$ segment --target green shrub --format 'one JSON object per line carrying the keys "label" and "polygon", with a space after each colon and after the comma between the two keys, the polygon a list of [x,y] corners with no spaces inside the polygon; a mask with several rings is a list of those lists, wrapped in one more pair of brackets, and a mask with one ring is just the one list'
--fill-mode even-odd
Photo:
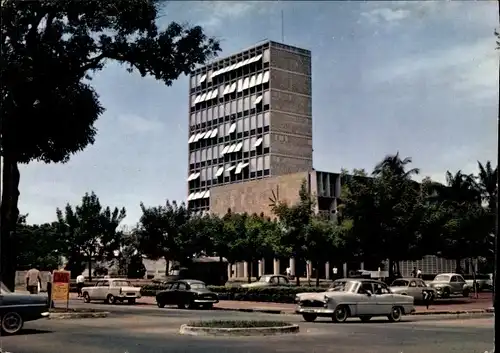
{"label": "green shrub", "polygon": [[[219,296],[219,300],[227,300],[250,301],[264,302],[285,303],[294,303],[296,294],[306,292],[324,292],[326,288],[303,286],[298,287],[294,286],[273,287],[253,288],[247,288],[227,286],[208,286],[208,288]],[[147,285],[141,288],[141,295],[146,296],[156,296],[157,292],[166,289],[163,285],[154,284],[156,285]]]}

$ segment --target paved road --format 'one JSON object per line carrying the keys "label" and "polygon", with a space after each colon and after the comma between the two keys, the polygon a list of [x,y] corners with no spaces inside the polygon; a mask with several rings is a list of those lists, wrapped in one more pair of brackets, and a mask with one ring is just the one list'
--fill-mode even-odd
{"label": "paved road", "polygon": [[[53,320],[42,320],[26,324],[25,334],[1,338],[1,347],[6,351],[14,353],[129,353],[192,352],[257,352],[261,353],[274,352],[333,352],[337,353],[352,352],[387,353],[440,352],[468,353],[481,352],[491,349],[493,337],[493,323],[491,318],[438,321],[427,320],[421,321],[408,321],[396,324],[390,324],[383,319],[364,324],[354,320],[345,324],[333,324],[329,319],[311,323],[304,323],[299,316],[289,316],[217,311],[193,311],[173,309],[160,309],[149,306],[111,306],[98,304],[97,307],[113,310],[113,315],[105,319]],[[281,320],[300,324],[301,332],[297,335],[273,337],[241,338],[204,338],[178,335],[179,325],[195,320],[206,319],[258,319]]]}

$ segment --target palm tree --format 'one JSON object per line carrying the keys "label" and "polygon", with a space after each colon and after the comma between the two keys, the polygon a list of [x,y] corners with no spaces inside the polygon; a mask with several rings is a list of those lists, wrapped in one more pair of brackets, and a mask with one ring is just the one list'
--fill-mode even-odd
{"label": "palm tree", "polygon": [[414,168],[407,171],[406,166],[412,163],[411,157],[407,157],[403,159],[400,158],[399,151],[394,155],[388,155],[379,163],[375,167],[372,173],[373,176],[381,176],[387,173],[407,179],[414,175],[418,175],[421,171],[417,168]]}
{"label": "palm tree", "polygon": [[481,194],[483,202],[487,203],[489,211],[494,211],[496,207],[496,197],[498,190],[497,181],[498,165],[494,170],[492,167],[490,161],[487,161],[485,165],[478,161],[479,172],[477,185],[478,184]]}

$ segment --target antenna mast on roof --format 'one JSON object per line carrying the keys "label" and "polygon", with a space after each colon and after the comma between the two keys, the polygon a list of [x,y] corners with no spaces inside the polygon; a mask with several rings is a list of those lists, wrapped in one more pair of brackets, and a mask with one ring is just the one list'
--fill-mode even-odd
{"label": "antenna mast on roof", "polygon": [[284,43],[284,11],[282,7],[281,12],[281,42]]}

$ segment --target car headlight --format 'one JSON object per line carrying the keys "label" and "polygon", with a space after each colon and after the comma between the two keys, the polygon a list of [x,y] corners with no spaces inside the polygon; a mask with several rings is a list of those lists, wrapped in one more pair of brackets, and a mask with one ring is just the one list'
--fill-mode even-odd
{"label": "car headlight", "polygon": [[328,303],[330,299],[329,297],[325,295],[323,301],[325,302],[323,303]]}
{"label": "car headlight", "polygon": [[300,298],[301,297],[297,296],[295,298],[295,303],[299,303],[300,302]]}

